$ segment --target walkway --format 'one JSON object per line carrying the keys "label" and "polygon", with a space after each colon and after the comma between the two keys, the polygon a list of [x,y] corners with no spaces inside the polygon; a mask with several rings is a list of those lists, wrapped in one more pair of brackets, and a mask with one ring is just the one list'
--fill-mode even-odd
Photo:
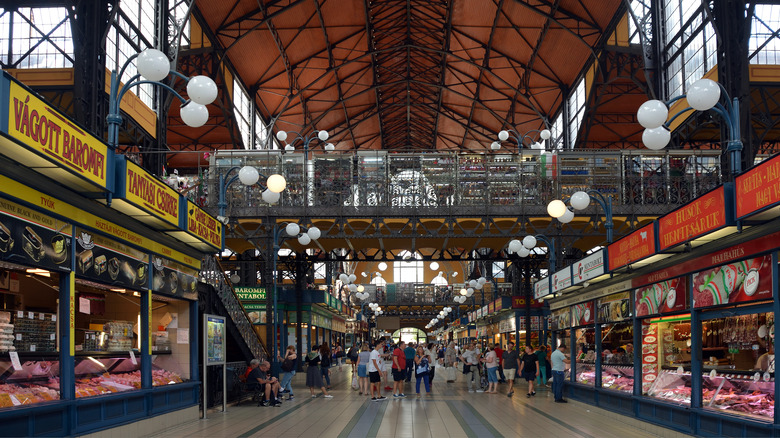
{"label": "walkway", "polygon": [[311,398],[309,391],[305,386],[305,373],[298,373],[292,382],[296,400],[284,402],[281,408],[257,407],[255,403],[246,403],[240,406],[229,406],[227,412],[210,412],[208,419],[165,431],[155,436],[168,438],[179,437],[336,437],[340,438],[369,437],[425,438],[508,437],[610,438],[627,437],[651,438],[686,436],[681,434],[580,403],[555,404],[549,390],[542,388],[534,398],[526,398],[523,384],[519,385],[513,398],[506,397],[506,385],[499,385],[500,394],[469,393],[461,374],[457,383],[446,383],[441,374],[437,373],[431,396],[416,399],[413,387],[406,386],[407,399],[393,399],[391,390],[383,393],[390,396],[387,401],[374,402],[350,388],[351,371],[349,366],[344,366],[341,373],[333,367],[331,399]]}

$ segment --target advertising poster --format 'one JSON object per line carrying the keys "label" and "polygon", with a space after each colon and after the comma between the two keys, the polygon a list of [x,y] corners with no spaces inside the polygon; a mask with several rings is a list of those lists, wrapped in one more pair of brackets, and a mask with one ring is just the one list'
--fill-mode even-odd
{"label": "advertising poster", "polygon": [[197,283],[197,271],[165,258],[154,256],[152,265],[154,270],[152,284],[154,292],[180,296],[191,299],[197,299],[196,287]]}
{"label": "advertising poster", "polygon": [[0,199],[0,259],[53,270],[64,271],[70,271],[71,226],[55,219],[26,208],[18,204]]}
{"label": "advertising poster", "polygon": [[626,320],[630,318],[630,292],[622,292],[598,299],[598,303],[597,307],[598,313],[598,320],[600,323],[609,322],[618,322]]}
{"label": "advertising poster", "polygon": [[76,228],[76,275],[108,285],[139,290],[148,290],[148,281],[149,255],[101,235],[93,233],[84,229]]}
{"label": "advertising poster", "polygon": [[680,277],[668,280],[650,285],[636,290],[635,295],[636,316],[638,317],[680,311],[687,309],[688,305],[688,294],[686,277]]}
{"label": "advertising poster", "polygon": [[588,301],[588,302],[576,304],[577,305],[572,306],[572,324],[575,326],[589,325],[595,323],[594,301]]}
{"label": "advertising poster", "polygon": [[571,327],[571,313],[569,308],[563,308],[552,312],[552,330],[560,330],[567,329]]}
{"label": "advertising poster", "polygon": [[699,308],[734,303],[768,299],[772,299],[772,278],[771,255],[759,257],[723,265],[693,274],[693,293],[694,307]]}
{"label": "advertising poster", "polygon": [[211,365],[224,364],[226,359],[225,352],[225,318],[223,317],[211,315],[203,315],[206,319],[206,343],[207,365]]}
{"label": "advertising poster", "polygon": [[658,376],[659,364],[658,353],[657,324],[643,323],[642,328],[642,392],[646,394]]}

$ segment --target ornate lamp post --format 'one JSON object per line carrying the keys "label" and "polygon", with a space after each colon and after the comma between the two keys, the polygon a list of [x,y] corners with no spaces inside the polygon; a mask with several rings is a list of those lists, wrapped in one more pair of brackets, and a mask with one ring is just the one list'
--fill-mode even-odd
{"label": "ornate lamp post", "polygon": [[[576,210],[583,210],[589,206],[591,199],[595,201],[601,206],[605,213],[606,219],[604,224],[606,231],[608,243],[612,243],[614,223],[613,222],[611,197],[606,197],[597,190],[590,189],[583,191],[579,191],[572,194],[569,200],[572,207]],[[551,217],[556,218],[562,223],[569,223],[574,217],[574,213],[566,207],[565,202],[560,200],[553,200],[548,204],[547,209],[548,213]]]}
{"label": "ornate lamp post", "polygon": [[524,147],[526,139],[531,140],[532,142],[529,146],[532,149],[545,149],[543,144],[537,141],[533,142],[533,135],[537,133],[543,142],[551,138],[551,133],[548,129],[538,130],[531,130],[522,135],[514,129],[510,129],[508,130],[503,130],[498,133],[498,140],[491,143],[490,148],[495,151],[499,150],[501,147],[501,142],[507,141],[511,138],[515,143],[518,149],[518,151]]}

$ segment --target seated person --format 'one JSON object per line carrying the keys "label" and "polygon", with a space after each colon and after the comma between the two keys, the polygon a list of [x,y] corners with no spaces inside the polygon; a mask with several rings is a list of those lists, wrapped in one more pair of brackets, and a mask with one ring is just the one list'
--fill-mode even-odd
{"label": "seated person", "polygon": [[267,406],[272,402],[274,407],[281,406],[281,402],[277,398],[280,386],[278,379],[267,374],[270,369],[270,363],[266,361],[261,362],[254,358],[250,363],[251,370],[247,377],[247,389],[251,391],[259,390],[264,392],[264,399],[260,405]]}

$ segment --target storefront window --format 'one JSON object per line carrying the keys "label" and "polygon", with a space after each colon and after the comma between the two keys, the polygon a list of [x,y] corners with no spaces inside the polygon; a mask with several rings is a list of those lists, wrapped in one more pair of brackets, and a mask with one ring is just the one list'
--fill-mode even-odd
{"label": "storefront window", "polygon": [[691,394],[691,377],[690,373],[691,357],[691,332],[690,315],[681,316],[649,321],[643,324],[643,341],[641,354],[642,362],[642,393],[654,397],[683,404],[690,404]]}
{"label": "storefront window", "polygon": [[595,344],[595,328],[589,328],[575,329],[576,348],[575,367],[575,380],[579,383],[592,386],[595,385],[595,361],[596,357]]}
{"label": "storefront window", "polygon": [[157,386],[180,383],[190,378],[190,342],[189,335],[190,331],[189,308],[190,303],[184,300],[174,299],[159,295],[152,295],[153,306],[151,323],[155,330],[152,337],[153,343],[151,348],[153,356],[152,380],[153,386]]}
{"label": "storefront window", "polygon": [[602,325],[601,335],[602,339],[602,387],[630,393],[633,391],[634,379],[633,354],[633,327],[631,322],[622,322],[624,323],[608,324]]}

